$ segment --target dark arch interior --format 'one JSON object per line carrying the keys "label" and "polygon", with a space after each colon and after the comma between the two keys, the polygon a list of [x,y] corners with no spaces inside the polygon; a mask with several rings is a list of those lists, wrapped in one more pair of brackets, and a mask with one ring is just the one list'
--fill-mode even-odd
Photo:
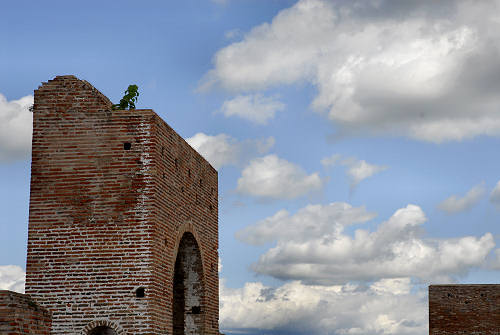
{"label": "dark arch interior", "polygon": [[180,241],[175,266],[173,289],[173,335],[196,334],[202,334],[203,330],[204,314],[204,298],[203,275],[202,263],[200,251],[197,243],[194,237],[191,233],[185,233]]}
{"label": "dark arch interior", "polygon": [[109,327],[105,326],[100,326],[93,329],[89,332],[89,335],[117,335],[116,331]]}

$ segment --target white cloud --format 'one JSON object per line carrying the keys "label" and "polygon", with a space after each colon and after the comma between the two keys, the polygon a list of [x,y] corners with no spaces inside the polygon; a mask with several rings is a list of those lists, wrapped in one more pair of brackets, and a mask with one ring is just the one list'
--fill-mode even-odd
{"label": "white cloud", "polygon": [[363,160],[359,160],[355,158],[351,157],[344,159],[343,160],[341,154],[335,154],[331,156],[323,158],[321,162],[324,167],[331,167],[339,164],[347,167],[346,173],[351,181],[351,188],[355,188],[360,182],[380,172],[387,170],[389,168],[386,166],[381,166],[370,164]]}
{"label": "white cloud", "polygon": [[333,203],[326,205],[309,205],[301,209],[294,215],[285,210],[280,210],[274,215],[245,228],[236,234],[237,238],[247,243],[254,245],[261,245],[265,243],[274,241],[278,235],[283,240],[293,239],[298,236],[312,236],[320,237],[329,234],[333,232],[340,233],[345,226],[366,222],[374,218],[376,214],[367,212],[364,207],[353,207],[346,203]]}
{"label": "white cloud", "polygon": [[453,195],[441,202],[438,206],[438,208],[450,214],[453,214],[465,211],[471,208],[476,204],[477,204],[485,192],[484,184],[479,184],[470,189],[462,198],[456,195]]}
{"label": "white cloud", "polygon": [[472,268],[484,265],[485,259],[495,245],[492,234],[487,233],[480,237],[468,236],[455,239],[434,240],[421,238],[422,226],[427,220],[420,207],[413,205],[397,210],[388,220],[382,223],[372,232],[365,229],[356,229],[352,235],[345,232],[346,220],[332,220],[332,218],[351,218],[352,223],[364,222],[369,218],[363,208],[354,209],[346,204],[331,204],[327,206],[315,206],[304,209],[292,216],[282,212],[248,227],[237,235],[240,239],[253,243],[260,243],[272,240],[276,241],[276,245],[263,254],[252,267],[254,271],[281,279],[299,280],[308,284],[341,284],[353,281],[368,281],[387,278],[412,277],[423,281],[448,282],[466,273]]}
{"label": "white cloud", "polygon": [[32,121],[32,113],[27,109],[33,104],[34,100],[33,96],[26,96],[18,100],[7,101],[6,97],[0,94],[0,162],[5,161],[9,161],[19,159],[28,159],[31,151]]}
{"label": "white cloud", "polygon": [[326,157],[321,160],[321,164],[326,168],[334,166],[338,164],[342,156],[339,154],[333,154],[332,156]]}
{"label": "white cloud", "polygon": [[259,154],[263,154],[269,151],[274,145],[275,141],[273,137],[265,139],[239,141],[226,134],[220,134],[213,136],[202,133],[198,133],[193,136],[185,140],[206,159],[210,162],[215,169],[219,169],[225,165],[238,165],[246,163],[251,157]]}
{"label": "white cloud", "polygon": [[388,278],[382,279],[372,284],[371,287],[374,291],[381,293],[392,293],[398,295],[409,294],[411,289],[411,279],[407,277],[405,278]]}
{"label": "white cloud", "polygon": [[25,279],[25,273],[22,268],[16,265],[5,265],[0,267],[0,290],[9,290],[21,293],[24,293]]}
{"label": "white cloud", "polygon": [[397,2],[388,0],[374,1],[351,1],[301,0],[291,7],[280,11],[270,23],[261,24],[245,34],[241,41],[233,43],[218,51],[214,57],[214,68],[206,74],[200,85],[203,90],[217,85],[231,92],[261,91],[273,87],[307,81],[315,86],[319,92],[312,102],[313,108],[341,126],[341,132],[371,134],[389,133],[434,142],[461,140],[480,135],[500,135],[500,116],[498,112],[500,79],[492,75],[500,70],[500,12],[497,0],[483,1],[479,4],[474,1],[419,1]]}
{"label": "white cloud", "polygon": [[284,110],[285,106],[282,102],[276,100],[276,97],[265,97],[261,94],[256,94],[252,95],[239,95],[230,100],[226,100],[221,108],[220,112],[224,114],[226,117],[233,116],[237,116],[257,124],[264,125],[271,119],[274,118],[276,112]]}
{"label": "white cloud", "polygon": [[303,169],[296,165],[274,155],[268,155],[266,156],[252,160],[247,167],[245,167],[237,183],[237,188],[238,192],[264,198],[277,199],[291,199],[299,197],[313,191],[320,190],[324,182],[316,172],[308,176]]}
{"label": "white cloud", "polygon": [[347,166],[347,174],[351,181],[351,187],[356,187],[361,181],[389,168],[385,166],[379,166],[370,164],[363,160],[359,160],[351,158],[352,159],[347,159],[342,162],[343,165]]}
{"label": "white cloud", "polygon": [[271,331],[289,334],[334,334],[338,335],[357,334],[375,334],[422,335],[427,333],[427,303],[425,293],[420,291],[415,294],[410,294],[410,281],[407,277],[373,283],[370,287],[352,284],[333,286],[306,286],[297,281],[287,283],[277,288],[268,287],[259,282],[247,283],[241,288],[231,289],[224,286],[224,279],[220,285],[220,321],[222,330],[236,332],[250,328]]}
{"label": "white cloud", "polygon": [[494,204],[499,210],[500,208],[500,181],[499,181],[494,188],[490,194],[490,202]]}

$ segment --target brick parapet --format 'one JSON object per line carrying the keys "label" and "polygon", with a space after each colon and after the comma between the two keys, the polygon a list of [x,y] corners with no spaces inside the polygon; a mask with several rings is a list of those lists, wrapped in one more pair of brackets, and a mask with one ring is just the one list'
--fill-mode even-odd
{"label": "brick parapet", "polygon": [[31,299],[31,297],[27,295],[5,290],[0,290],[0,334],[17,335],[25,334],[34,335],[49,335],[51,327],[51,313],[46,309],[40,306]]}
{"label": "brick parapet", "polygon": [[429,335],[500,335],[500,285],[492,284],[474,285],[433,285],[429,286]]}

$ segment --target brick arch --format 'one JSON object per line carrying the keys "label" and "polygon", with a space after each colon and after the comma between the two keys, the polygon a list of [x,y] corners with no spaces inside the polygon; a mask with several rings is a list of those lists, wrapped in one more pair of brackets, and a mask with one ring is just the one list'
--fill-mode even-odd
{"label": "brick arch", "polygon": [[197,231],[194,225],[190,222],[187,222],[180,225],[177,229],[176,239],[175,243],[173,256],[171,264],[175,264],[176,259],[180,242],[185,233],[189,233],[193,234],[197,244],[200,251],[202,263],[203,272],[205,272],[207,268],[206,267],[204,254],[204,250],[201,240]]}
{"label": "brick arch", "polygon": [[111,328],[118,334],[116,335],[124,335],[125,333],[121,327],[117,324],[111,321],[103,319],[99,319],[101,320],[95,320],[86,325],[80,333],[80,335],[87,335],[91,332],[90,331],[97,327],[103,326]]}
{"label": "brick arch", "polygon": [[198,233],[192,223],[188,222],[181,225],[177,230],[177,234],[173,258],[174,272],[171,283],[172,287],[173,335],[188,334],[204,334],[206,325],[207,300],[205,264],[204,263],[203,250]]}

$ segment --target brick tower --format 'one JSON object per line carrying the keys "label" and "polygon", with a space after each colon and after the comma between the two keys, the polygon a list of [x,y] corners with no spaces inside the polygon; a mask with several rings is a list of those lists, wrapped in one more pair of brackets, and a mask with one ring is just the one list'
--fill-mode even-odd
{"label": "brick tower", "polygon": [[52,312],[52,334],[76,334],[87,335],[110,334],[218,334],[218,205],[217,172],[152,110],[112,110],[110,101],[90,84],[73,76],[59,76],[35,90],[28,245],[26,291],[35,301]]}

